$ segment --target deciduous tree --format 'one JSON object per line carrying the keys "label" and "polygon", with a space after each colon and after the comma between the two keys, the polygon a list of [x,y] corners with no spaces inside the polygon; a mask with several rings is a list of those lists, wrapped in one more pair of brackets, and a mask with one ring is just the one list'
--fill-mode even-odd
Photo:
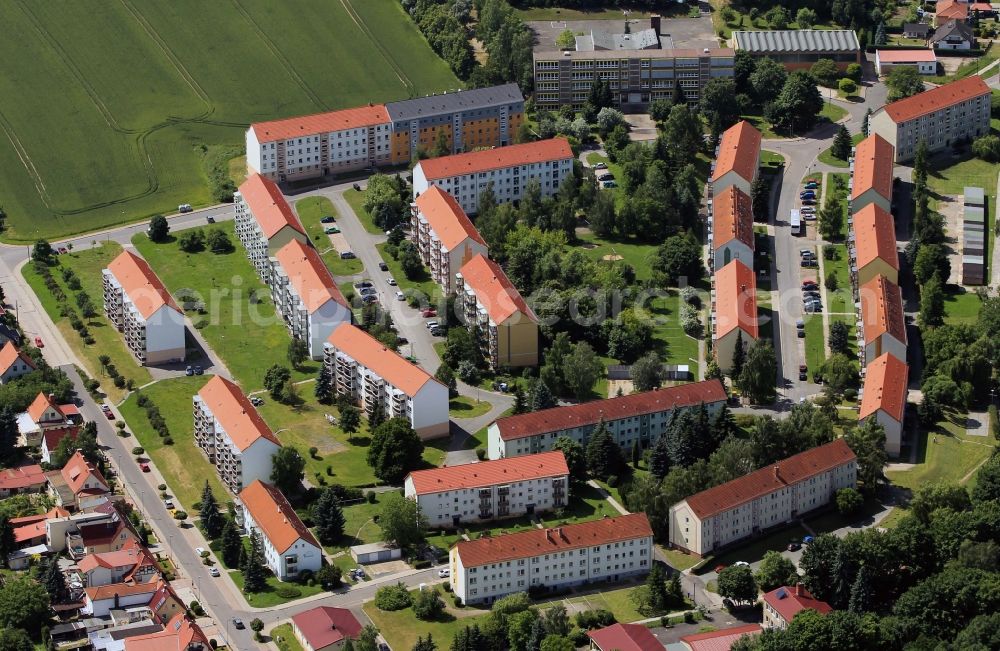
{"label": "deciduous tree", "polygon": [[757,598],[758,590],[751,569],[747,566],[739,566],[733,565],[725,568],[719,573],[717,582],[719,595],[738,603],[746,604],[754,602]]}
{"label": "deciduous tree", "polygon": [[426,519],[415,501],[407,499],[397,492],[386,493],[382,500],[378,524],[381,530],[383,540],[402,548],[408,548],[423,542],[426,525]]}
{"label": "deciduous tree", "polygon": [[419,466],[424,448],[424,444],[411,426],[409,421],[403,418],[391,418],[373,429],[370,446],[367,453],[367,460],[377,478],[391,484],[399,484],[409,471]]}
{"label": "deciduous tree", "polygon": [[275,485],[284,495],[295,495],[301,487],[301,481],[304,476],[305,460],[293,446],[282,446],[272,457],[272,470],[270,476],[271,483]]}

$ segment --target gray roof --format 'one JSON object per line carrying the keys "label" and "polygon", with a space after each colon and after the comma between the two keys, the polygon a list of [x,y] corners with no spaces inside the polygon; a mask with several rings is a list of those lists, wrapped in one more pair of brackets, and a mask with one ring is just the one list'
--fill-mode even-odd
{"label": "gray roof", "polygon": [[963,191],[964,203],[967,204],[974,204],[983,205],[985,197],[984,191],[982,187],[965,186]]}
{"label": "gray roof", "polygon": [[361,554],[366,554],[384,551],[390,551],[398,548],[391,547],[383,541],[374,543],[359,545],[350,547],[350,551],[356,555]]}
{"label": "gray roof", "polygon": [[392,121],[420,118],[466,110],[473,110],[498,105],[523,102],[524,98],[517,84],[512,83],[503,85],[477,89],[459,91],[388,103],[384,105]]}
{"label": "gray roof", "polygon": [[745,50],[752,53],[822,52],[855,52],[861,50],[856,33],[852,30],[778,30],[776,31],[733,31],[733,37],[737,50]]}
{"label": "gray roof", "polygon": [[932,30],[930,25],[925,23],[906,23],[903,28],[903,33],[916,33],[925,35],[929,34]]}
{"label": "gray roof", "polygon": [[957,36],[971,43],[976,42],[972,28],[963,21],[951,20],[939,27],[929,39],[930,43],[935,43],[952,36]]}
{"label": "gray roof", "polygon": [[660,42],[656,30],[650,28],[629,34],[592,30],[589,36],[576,37],[576,51],[591,51],[595,49],[606,50],[640,50],[650,48],[659,48]]}

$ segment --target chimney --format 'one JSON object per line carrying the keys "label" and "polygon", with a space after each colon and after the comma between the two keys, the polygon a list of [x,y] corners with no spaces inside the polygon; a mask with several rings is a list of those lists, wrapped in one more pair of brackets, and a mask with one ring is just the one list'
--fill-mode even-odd
{"label": "chimney", "polygon": [[795,593],[797,597],[802,597],[803,595],[803,590],[802,585],[801,583],[797,583],[795,587]]}
{"label": "chimney", "polygon": [[781,481],[780,473],[779,471],[779,467],[777,464],[773,466],[773,471],[775,479]]}
{"label": "chimney", "polygon": [[545,535],[548,542],[553,542],[550,529],[546,529],[545,531]]}
{"label": "chimney", "polygon": [[650,28],[654,30],[657,35],[661,34],[660,33],[661,25],[661,16],[657,14],[652,14],[650,17]]}
{"label": "chimney", "polygon": [[54,393],[49,393],[48,396],[48,400],[53,403],[56,401],[56,397]]}

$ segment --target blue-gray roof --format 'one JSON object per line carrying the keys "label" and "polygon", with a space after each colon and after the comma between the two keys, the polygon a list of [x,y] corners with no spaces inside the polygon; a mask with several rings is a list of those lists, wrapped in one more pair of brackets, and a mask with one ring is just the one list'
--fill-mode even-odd
{"label": "blue-gray roof", "polygon": [[472,110],[500,105],[523,102],[524,98],[516,83],[502,85],[484,88],[445,93],[388,103],[384,106],[393,122],[451,113],[467,110]]}
{"label": "blue-gray roof", "polygon": [[588,35],[576,37],[576,51],[607,50],[638,50],[661,47],[657,31],[651,28],[628,34],[594,30]]}
{"label": "blue-gray roof", "polygon": [[856,33],[852,30],[775,30],[773,31],[734,31],[733,36],[736,49],[758,54],[805,52],[855,52],[861,50]]}

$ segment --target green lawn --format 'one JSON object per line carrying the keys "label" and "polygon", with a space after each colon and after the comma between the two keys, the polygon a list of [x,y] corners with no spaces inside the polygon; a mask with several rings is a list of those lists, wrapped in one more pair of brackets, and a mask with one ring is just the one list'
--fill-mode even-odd
{"label": "green lawn", "polygon": [[823,108],[819,114],[822,118],[826,118],[831,122],[835,123],[842,119],[848,115],[848,111],[838,105],[831,102],[824,102]]}
{"label": "green lawn", "polygon": [[476,399],[463,396],[459,396],[449,401],[449,415],[456,418],[471,418],[483,415],[489,411],[492,407],[490,403],[483,400],[477,402]]}
{"label": "green lawn", "polygon": [[758,561],[770,550],[781,551],[785,550],[790,540],[794,538],[801,541],[803,537],[810,534],[800,524],[795,524],[775,530],[762,537],[734,547],[710,558],[702,567],[699,573],[711,571],[720,564],[731,565],[739,560],[751,563]]}
{"label": "green lawn", "polygon": [[[297,0],[276,4],[263,0],[205,4],[192,0],[164,3],[124,1],[113,4],[9,2],[0,6],[0,21],[10,36],[0,43],[0,57],[19,63],[0,79],[0,170],[0,193],[9,217],[5,238],[22,242],[78,233],[176,210],[180,202],[201,206],[214,203],[203,167],[206,152],[243,147],[246,126],[250,122],[419,96],[461,86],[447,64],[435,55],[397,0],[345,0],[328,4]],[[72,115],[73,129],[65,128],[67,115]]]}
{"label": "green lawn", "polygon": [[599,262],[606,262],[607,257],[620,256],[624,262],[632,266],[636,273],[636,280],[641,281],[650,279],[652,274],[651,263],[651,256],[656,253],[657,245],[635,241],[620,242],[602,239],[591,233],[585,232],[579,236],[579,242],[577,246],[589,257]]}
{"label": "green lawn", "polygon": [[660,550],[666,559],[668,564],[673,568],[679,571],[684,571],[700,563],[702,559],[692,554],[685,553],[675,549],[670,549],[661,547]]}
{"label": "green lawn", "polygon": [[850,174],[841,172],[829,173],[829,183],[828,192],[834,192],[841,205],[844,218],[841,223],[841,227],[839,233],[841,241],[845,241],[848,235],[847,212],[848,189],[850,181]]}
{"label": "green lawn", "polygon": [[950,324],[956,325],[965,324],[976,324],[982,303],[978,297],[974,292],[968,291],[962,293],[951,291],[947,291],[945,299],[945,321]]}
{"label": "green lawn", "polygon": [[[849,166],[849,162],[835,157],[832,152],[832,147],[825,150],[819,154],[818,161],[825,164],[837,167],[848,168]],[[852,136],[852,141],[855,146],[863,139],[864,135],[859,133]]]}
{"label": "green lawn", "polygon": [[270,631],[270,636],[280,651],[303,651],[303,647],[299,643],[293,634],[292,627],[290,623],[278,625]]}
{"label": "green lawn", "polygon": [[352,189],[344,190],[343,196],[354,212],[366,231],[372,234],[382,234],[384,231],[377,226],[372,220],[371,216],[363,209],[363,193]]}
{"label": "green lawn", "polygon": [[[928,184],[932,194],[931,208],[936,209],[937,201],[933,194],[946,195],[961,195],[965,186],[982,187],[988,198],[986,213],[987,217],[988,249],[986,258],[990,261],[996,239],[995,224],[998,172],[997,166],[967,154],[968,158],[944,167],[952,159],[948,158],[935,158],[931,160],[931,168],[928,178]],[[1000,45],[995,45],[992,51],[1000,53]]]}
{"label": "green lawn", "polygon": [[783,155],[765,149],[760,151],[760,157],[759,166],[762,168],[767,168],[780,169],[784,164],[785,160]]}
{"label": "green lawn", "polygon": [[[440,621],[427,622],[417,619],[411,608],[395,611],[381,611],[370,601],[364,604],[363,609],[386,640],[391,648],[404,650],[413,648],[418,636],[431,636],[439,649],[448,649],[457,633],[466,627],[477,623],[482,625],[488,614],[474,614],[482,611],[467,609],[458,610],[451,607],[451,595],[443,592],[443,597],[450,610]],[[453,612],[463,616],[457,617]],[[472,616],[464,616],[467,612]]]}
{"label": "green lawn", "polygon": [[52,276],[64,291],[71,306],[82,319],[75,301],[76,292],[69,289],[61,274],[61,267],[72,269],[80,280],[81,290],[88,294],[97,312],[97,316],[83,320],[96,343],[87,346],[83,340],[70,326],[69,319],[60,316],[58,304],[31,263],[22,268],[23,275],[63,337],[85,365],[89,374],[101,382],[101,389],[114,401],[120,400],[126,391],[115,387],[111,379],[103,373],[98,358],[103,354],[111,358],[111,362],[126,380],[132,379],[137,387],[147,383],[152,379],[149,371],[138,363],[124,342],[123,336],[105,317],[103,309],[103,281],[101,272],[123,249],[115,242],[107,242],[96,248],[56,257],[60,265],[51,268]]}
{"label": "green lawn", "polygon": [[193,441],[192,398],[211,377],[195,376],[162,380],[142,390],[158,408],[166,422],[174,443],[170,445],[163,445],[160,437],[150,426],[145,411],[136,404],[136,394],[132,395],[120,405],[121,412],[131,430],[163,476],[176,503],[193,515],[192,505],[199,500],[204,483],[207,478],[220,502],[224,503],[232,498],[218,478],[217,472]]}
{"label": "green lawn", "polygon": [[[826,291],[826,304],[823,308],[832,314],[853,313],[854,309],[850,286],[850,279],[848,265],[848,256],[845,244],[836,245],[824,245],[824,249],[833,247],[837,252],[837,257],[832,260],[823,257],[824,274],[834,273],[837,278],[837,291],[833,292]],[[825,276],[818,279],[821,284],[825,283]]]}
{"label": "green lawn", "polygon": [[634,586],[629,587],[598,591],[565,599],[569,604],[583,604],[586,609],[605,609],[611,611],[618,622],[625,623],[646,619],[648,617],[637,611],[630,597]]}
{"label": "green lawn", "polygon": [[823,329],[823,318],[821,314],[807,314],[804,316],[805,326],[805,340],[806,362],[811,379],[813,373],[817,371],[826,359],[825,346],[825,341]]}
{"label": "green lawn", "polygon": [[328,198],[316,196],[306,198],[295,202],[295,209],[304,227],[320,253],[322,258],[332,273],[337,276],[344,276],[360,274],[364,271],[363,263],[357,258],[345,260],[341,259],[338,252],[330,244],[329,236],[324,233],[324,228],[328,225],[320,223],[320,219],[326,216],[338,216],[332,203]]}
{"label": "green lawn", "polygon": [[[191,311],[192,321],[206,320],[208,324],[199,331],[216,353],[220,355],[236,380],[248,391],[261,389],[265,371],[274,364],[289,366],[286,355],[291,338],[287,329],[275,313],[268,288],[261,282],[239,244],[231,254],[215,254],[207,251],[191,254],[181,252],[175,242],[157,244],[150,241],[145,234],[138,234],[131,240],[174,296],[182,289],[192,289],[203,298],[208,314],[201,316]],[[315,377],[320,364],[310,361],[300,369],[292,371],[293,379],[297,380]],[[252,291],[260,303],[252,304],[249,299]]]}
{"label": "green lawn", "polygon": [[426,300],[432,305],[437,305],[443,295],[441,287],[431,277],[427,268],[423,267],[420,276],[415,279],[407,278],[399,262],[385,252],[386,243],[375,245],[379,253],[388,266],[390,274],[397,281],[399,289],[408,297],[417,296],[422,300]]}
{"label": "green lawn", "polygon": [[886,472],[887,477],[895,484],[912,490],[924,485],[937,482],[948,483],[961,483],[971,488],[975,480],[974,469],[990,456],[996,444],[996,440],[990,437],[968,436],[965,432],[965,413],[961,414],[949,414],[932,432],[921,432],[918,443],[916,466],[907,471]]}
{"label": "green lawn", "polygon": [[[323,592],[323,588],[319,585],[309,586],[293,582],[283,582],[268,573],[265,590],[261,592],[248,594],[243,594],[243,577],[240,571],[229,571],[229,575],[249,605],[258,608],[266,608],[278,606],[289,602],[313,596]],[[283,587],[292,588],[299,591],[299,595],[292,597],[283,597],[277,593]]]}
{"label": "green lawn", "polygon": [[848,346],[851,351],[849,355],[854,360],[857,351],[856,318],[854,315],[830,315],[829,320],[830,324],[840,321],[846,324],[848,329]]}
{"label": "green lawn", "polygon": [[377,542],[381,539],[381,531],[378,525],[373,522],[374,517],[378,514],[381,508],[381,500],[382,494],[377,494],[376,502],[372,504],[365,502],[354,503],[344,507],[345,524],[344,528],[345,536],[343,548],[358,544],[365,544]]}
{"label": "green lawn", "polygon": [[[611,162],[607,156],[595,153],[590,153],[586,155],[586,162],[591,166],[601,163],[607,164],[607,170],[620,182],[624,178],[621,166],[617,163]],[[606,189],[602,189],[601,191],[613,193],[618,208],[621,208],[625,198],[619,185],[618,187]]]}
{"label": "green lawn", "polygon": [[983,56],[970,59],[959,67],[953,75],[949,75],[929,77],[926,80],[934,83],[941,84],[964,78],[977,73],[982,69],[1000,57],[1000,45],[994,43]]}

